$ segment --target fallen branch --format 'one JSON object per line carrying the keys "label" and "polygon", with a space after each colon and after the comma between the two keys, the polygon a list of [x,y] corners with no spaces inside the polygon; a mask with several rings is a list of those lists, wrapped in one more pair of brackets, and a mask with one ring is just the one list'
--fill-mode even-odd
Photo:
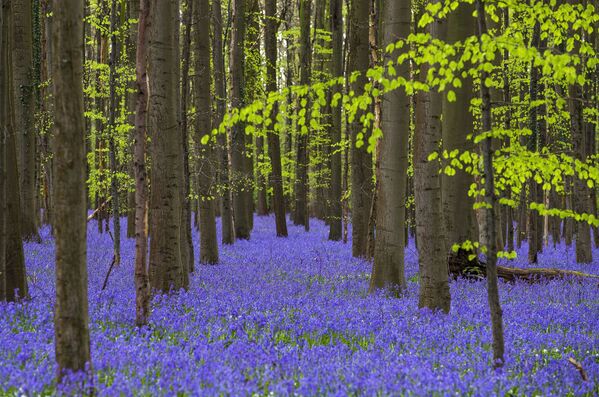
{"label": "fallen branch", "polygon": [[[117,262],[118,257],[115,252],[113,255],[113,257],[107,273],[103,283],[102,290],[106,289],[109,278],[110,275],[113,269],[113,268]],[[109,236],[114,243],[114,239],[112,234],[109,230]]]}
{"label": "fallen branch", "polygon": [[586,373],[586,372],[582,366],[582,364],[575,360],[575,359],[571,357],[567,359],[578,371],[580,374],[583,381],[588,381],[588,377]]}
{"label": "fallen branch", "polygon": [[96,217],[101,210],[111,201],[111,197],[110,197],[106,200],[97,208],[87,217],[87,222],[89,222]]}
{"label": "fallen branch", "polygon": [[[568,277],[588,278],[599,279],[599,275],[588,274],[581,272],[551,268],[532,268],[528,269],[497,266],[498,277],[506,281],[524,280],[532,283],[542,279],[561,279]],[[450,254],[448,258],[449,272],[455,277],[480,278],[486,277],[486,264],[478,259],[478,256],[470,261],[468,252],[461,250],[456,253]]]}

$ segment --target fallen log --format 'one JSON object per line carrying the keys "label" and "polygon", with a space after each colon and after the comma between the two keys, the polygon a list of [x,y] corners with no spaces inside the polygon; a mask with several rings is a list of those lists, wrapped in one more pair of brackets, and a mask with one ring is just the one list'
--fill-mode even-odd
{"label": "fallen log", "polygon": [[[581,272],[551,268],[532,268],[526,269],[501,266],[497,266],[498,277],[506,281],[522,280],[533,283],[543,279],[562,279],[568,277],[588,278],[599,279],[599,275],[588,274]],[[454,277],[461,277],[479,279],[486,277],[486,264],[476,257],[471,260],[469,258],[470,253],[460,249],[457,253],[451,253],[448,257],[449,273]]]}

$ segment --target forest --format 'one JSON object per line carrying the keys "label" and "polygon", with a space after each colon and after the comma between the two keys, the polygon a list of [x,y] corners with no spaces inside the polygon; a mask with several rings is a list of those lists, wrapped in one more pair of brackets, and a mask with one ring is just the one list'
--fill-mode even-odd
{"label": "forest", "polygon": [[0,396],[237,396],[461,396],[599,396],[599,0],[0,0]]}

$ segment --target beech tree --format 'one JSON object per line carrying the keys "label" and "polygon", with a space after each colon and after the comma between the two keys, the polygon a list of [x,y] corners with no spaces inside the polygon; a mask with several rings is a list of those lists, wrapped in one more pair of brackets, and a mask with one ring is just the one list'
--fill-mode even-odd
{"label": "beech tree", "polygon": [[[233,189],[233,202],[235,235],[237,239],[249,239],[251,234],[250,215],[247,210],[251,204],[247,202],[249,198],[246,192],[251,181],[247,168],[247,163],[244,158],[246,154],[246,147],[245,132],[242,125],[236,124],[231,130],[231,168]],[[231,96],[231,106],[239,109],[243,104],[244,76],[244,54],[243,45],[245,36],[246,0],[232,0],[232,25],[230,55]]]}
{"label": "beech tree", "polygon": [[135,187],[135,268],[136,310],[136,326],[146,325],[149,317],[150,295],[149,273],[147,253],[148,241],[148,196],[146,158],[148,89],[147,72],[147,54],[149,42],[150,14],[150,0],[140,0],[139,14],[138,18],[136,62],[136,105],[134,135],[134,165]]}
{"label": "beech tree", "polygon": [[[367,257],[367,245],[368,229],[373,187],[372,178],[372,156],[364,147],[364,142],[368,142],[369,132],[364,132],[360,118],[364,113],[358,112],[350,123],[351,147],[351,211],[352,233],[352,254],[356,257]],[[348,64],[347,74],[351,75],[355,72],[359,73],[358,77],[350,85],[350,89],[357,95],[361,95],[368,80],[365,73],[369,68],[370,51],[369,40],[369,20],[370,0],[352,0],[351,4]],[[392,220],[396,225],[399,219]],[[397,206],[404,204],[398,201]],[[399,226],[403,228],[403,223]]]}
{"label": "beech tree", "polygon": [[10,2],[4,2],[3,7],[3,15],[7,16],[3,19],[2,32],[3,40],[1,62],[4,88],[1,92],[2,96],[2,115],[1,119],[4,138],[6,170],[5,201],[6,210],[5,227],[6,232],[4,246],[5,253],[4,270],[5,298],[9,301],[15,301],[28,296],[28,285],[26,276],[25,261],[23,249],[21,227],[21,201],[18,165],[17,146],[17,135],[14,125],[14,94],[11,58],[13,54],[9,52],[8,39],[13,36],[9,34],[11,23],[11,11]]}
{"label": "beech tree", "polygon": [[21,201],[21,231],[25,239],[39,241],[37,228],[36,191],[35,163],[36,153],[35,122],[34,118],[35,112],[35,103],[33,74],[34,70],[33,59],[32,0],[13,0],[9,1],[11,13],[11,61],[13,97],[14,126],[17,137],[17,158],[19,166]]}
{"label": "beech tree", "polygon": [[[272,166],[272,170],[270,179],[270,183],[273,189],[273,196],[272,200],[275,217],[276,229],[276,235],[280,237],[287,237],[288,233],[287,229],[284,198],[279,134],[281,130],[277,128],[276,119],[278,111],[278,102],[274,103],[267,129],[268,152]],[[277,91],[277,32],[278,28],[276,0],[265,0],[265,24],[264,43],[266,59],[267,77],[266,88],[267,92],[273,92]]]}
{"label": "beech tree", "polygon": [[55,347],[59,381],[71,371],[85,371],[91,359],[90,354],[89,319],[88,312],[88,283],[86,259],[86,231],[85,148],[83,94],[83,3],[76,0],[55,0],[53,4],[53,15],[54,21],[52,33],[53,57],[54,140],[53,144],[55,183],[54,196],[56,255]]}
{"label": "beech tree", "polygon": [[200,243],[200,264],[215,264],[219,261],[216,229],[214,199],[215,161],[214,150],[211,135],[211,121],[212,103],[210,91],[211,79],[210,48],[210,5],[208,0],[198,0],[193,8],[195,32],[195,73],[194,86],[196,117],[195,130],[198,180]]}
{"label": "beech tree", "polygon": [[149,133],[152,139],[152,147],[151,151],[153,163],[161,165],[152,168],[151,176],[152,184],[150,202],[150,283],[152,288],[164,292],[186,288],[188,283],[187,264],[182,261],[181,202],[181,137],[178,120],[179,72],[179,32],[179,2],[175,0],[152,0],[150,4],[150,32],[148,69],[149,89]]}
{"label": "beech tree", "polygon": [[[331,105],[331,122],[329,131],[331,148],[331,159],[330,163],[331,171],[331,179],[329,203],[329,239],[335,241],[341,240],[342,236],[342,207],[341,203],[342,197],[342,165],[341,156],[342,150],[340,146],[341,141],[342,123],[342,115],[341,102],[335,105]],[[331,73],[331,77],[338,77],[343,76],[344,68],[343,39],[343,4],[342,0],[330,0],[330,12],[329,10],[332,50],[332,58],[330,63]],[[337,84],[330,93],[331,98],[336,94],[340,93],[340,88]]]}
{"label": "beech tree", "polygon": [[[382,135],[377,146],[378,155],[377,180],[378,189],[376,211],[376,243],[374,249],[374,263],[370,287],[370,291],[386,287],[394,288],[400,291],[406,288],[404,265],[406,191],[408,160],[408,143],[410,131],[410,98],[404,90],[396,90],[383,97],[381,108],[382,115],[381,122]],[[383,42],[385,46],[408,36],[411,31],[410,0],[384,1],[382,15]],[[355,219],[365,220],[359,218],[357,211],[364,211],[364,207],[359,207],[357,195],[361,195],[365,201],[368,195],[360,190],[369,185],[369,181],[354,177],[352,181],[353,193],[354,228],[358,228]],[[362,165],[355,160],[352,164],[354,172],[364,172],[364,177],[368,179],[369,158],[361,150]],[[409,65],[405,62],[398,70],[399,75],[408,78],[410,74]],[[353,233],[353,238],[363,238],[363,229],[359,234]],[[354,241],[353,248],[354,254],[359,254],[358,247]],[[387,61],[399,54],[388,54]],[[355,149],[353,156],[360,150]]]}
{"label": "beech tree", "polygon": [[[223,40],[223,23],[221,7],[221,0],[214,0],[212,5],[213,45],[212,53],[214,73],[214,90],[215,98],[214,127],[222,120],[225,114],[227,100]],[[219,168],[217,176],[220,193],[221,236],[222,244],[228,245],[233,243],[235,239],[235,230],[233,224],[233,212],[229,170],[229,152],[228,148],[227,135],[222,133],[217,135],[217,155]]]}

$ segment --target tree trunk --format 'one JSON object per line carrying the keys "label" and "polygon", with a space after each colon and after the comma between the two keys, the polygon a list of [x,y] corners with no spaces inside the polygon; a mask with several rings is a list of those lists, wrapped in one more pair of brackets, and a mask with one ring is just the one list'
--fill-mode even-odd
{"label": "tree trunk", "polygon": [[5,125],[8,115],[8,110],[6,104],[8,96],[8,85],[7,81],[8,75],[7,55],[6,50],[8,44],[7,35],[7,30],[5,26],[7,19],[8,5],[3,2],[0,5],[0,98],[2,101],[0,104],[0,302],[6,300],[6,251],[7,233],[6,222],[8,213],[6,200],[7,196],[6,188],[7,184],[7,176],[6,169],[7,165],[6,158],[7,153],[6,148],[6,138],[7,130]]}
{"label": "tree trunk", "polygon": [[117,4],[116,0],[112,0],[110,18],[111,43],[110,64],[110,72],[109,79],[110,89],[109,132],[109,153],[111,177],[111,187],[113,223],[113,241],[115,265],[120,264],[121,238],[119,195],[119,186],[117,172],[116,144],[115,144],[117,108],[119,99],[116,93],[117,77],[116,66],[118,57],[117,28]]}
{"label": "tree trunk", "polygon": [[146,162],[147,118],[148,93],[147,78],[147,61],[148,39],[150,20],[149,21],[150,0],[140,0],[136,59],[136,100],[134,143],[135,199],[135,273],[136,305],[136,325],[140,327],[147,324],[150,310],[150,296],[149,273],[147,257],[148,235],[148,215],[147,211],[148,197]]}
{"label": "tree trunk", "polygon": [[[309,129],[309,113],[310,103],[308,95],[300,100],[307,100],[306,110],[302,125],[297,137],[296,170],[295,197],[294,220],[294,225],[303,225],[306,231],[309,231],[308,193],[309,189],[308,180],[309,157],[308,153]],[[311,77],[312,50],[310,32],[310,27],[312,4],[312,0],[300,0],[300,85],[305,86],[309,85]]]}
{"label": "tree trunk", "polygon": [[[369,134],[362,135],[363,126],[359,119],[363,112],[358,112],[350,125],[351,143],[351,211],[352,233],[352,253],[354,257],[365,257],[367,248],[368,224],[373,189],[372,178],[372,155],[366,151]],[[351,88],[357,96],[361,95],[367,82],[366,72],[369,67],[370,48],[369,43],[369,0],[353,0],[351,4],[350,31],[350,49],[347,76],[351,76],[355,72],[360,72],[359,77],[351,84]],[[387,205],[395,205],[391,202],[387,202],[385,198],[381,198],[380,207],[382,211],[387,211]],[[393,201],[403,209],[406,202],[401,200],[400,196],[395,196]],[[391,183],[399,183],[398,192],[403,191],[405,197],[405,182],[394,181]],[[381,287],[380,282],[384,280],[389,281],[386,276],[379,280],[374,280],[374,287]],[[393,132],[397,139],[401,139],[403,132],[400,127],[398,131]],[[399,282],[401,275],[395,274],[394,282]],[[381,225],[377,236],[377,240],[385,226]],[[390,252],[395,249],[391,244],[389,255],[401,255]],[[364,146],[358,147],[358,140],[364,141]],[[398,229],[394,227],[386,231],[390,233]],[[402,169],[397,168],[393,170],[393,175]],[[398,267],[399,257],[393,260]],[[394,218],[391,222],[398,222],[400,218]],[[394,117],[390,115],[383,115],[383,118]],[[388,124],[390,128],[397,128],[392,124]],[[393,145],[394,150],[402,147]],[[383,243],[379,246],[385,247],[388,243]],[[392,92],[391,97],[398,95]],[[380,176],[387,179],[386,175]],[[397,106],[403,108],[403,104]],[[401,219],[405,219],[405,213]],[[388,194],[384,191],[382,195]],[[382,163],[381,167],[386,168]],[[400,270],[396,268],[394,272]],[[379,274],[375,270],[374,274]]]}
{"label": "tree trunk", "polygon": [[186,263],[182,263],[181,250],[181,204],[181,135],[178,122],[179,70],[179,48],[178,44],[179,14],[179,2],[175,0],[152,0],[150,10],[151,31],[150,35],[148,76],[149,80],[149,128],[152,140],[152,158],[154,166],[152,170],[152,186],[150,204],[150,281],[152,288],[165,292],[186,288]]}
{"label": "tree trunk", "polygon": [[[248,210],[248,196],[246,191],[252,180],[251,175],[248,175],[247,162],[245,158],[246,141],[244,128],[243,124],[238,123],[231,128],[231,172],[233,189],[233,203],[235,235],[237,239],[250,239],[251,228]],[[232,0],[233,18],[233,23],[231,36],[230,61],[231,89],[231,108],[239,108],[243,107],[244,90],[244,51],[246,7],[246,0]]]}
{"label": "tree trunk", "polygon": [[92,368],[86,366],[90,361],[90,348],[87,286],[88,282],[86,259],[86,234],[85,151],[83,89],[82,77],[83,69],[83,2],[76,0],[55,0],[53,10],[54,22],[52,36],[53,43],[54,125],[54,148],[55,186],[54,195],[55,215],[56,267],[55,345],[59,380],[70,371],[82,371]]}
{"label": "tree trunk", "polygon": [[[273,189],[273,209],[275,214],[276,232],[277,237],[287,237],[288,233],[286,220],[282,173],[279,132],[282,130],[277,128],[278,101],[274,103],[270,118],[271,123],[267,131],[268,150],[272,167],[272,171],[270,177],[270,182]],[[276,0],[266,0],[265,5],[265,34],[264,38],[267,74],[267,79],[266,88],[267,92],[277,92],[277,38],[278,22],[276,21],[277,13]]]}
{"label": "tree trunk", "polygon": [[[487,282],[488,300],[491,316],[493,343],[493,364],[494,368],[502,367],[504,363],[504,344],[502,311],[499,297],[496,262],[497,258],[496,238],[495,234],[497,230],[495,225],[498,203],[495,193],[494,178],[492,137],[486,137],[482,143],[482,150],[484,167],[486,214],[486,227],[485,232],[487,244]],[[482,110],[481,108],[482,130],[483,134],[492,130],[492,119],[491,96],[489,88],[483,83],[481,87]],[[477,0],[476,5],[479,33],[479,38],[487,34],[485,10],[482,0]],[[481,74],[481,81],[485,82],[489,75],[484,70]]]}
{"label": "tree trunk", "polygon": [[[410,99],[403,90],[399,89],[386,94],[383,100],[381,126],[383,134],[378,143],[377,181],[378,189],[376,211],[376,239],[373,271],[370,284],[370,291],[390,287],[400,292],[406,288],[404,269],[404,258],[406,183],[406,176],[408,164],[408,143],[410,123]],[[371,198],[366,199],[363,190],[367,191],[372,179],[367,170],[371,167],[366,150],[355,147],[357,134],[360,130],[360,123],[352,125],[352,199],[353,251],[354,256],[363,256],[367,253],[362,250],[362,234],[368,230],[362,219],[363,205],[370,204]],[[385,1],[383,13],[383,47],[401,38],[405,38],[411,33],[410,18],[411,0]],[[361,17],[364,6],[368,11],[368,2],[362,6],[355,0],[353,11],[352,34],[353,51],[352,58],[361,58],[360,51],[364,50],[362,24],[368,20]],[[398,75],[409,79],[409,65],[406,61],[398,67]],[[363,71],[363,64],[355,63],[353,70]],[[392,61],[398,54],[388,55],[384,62]],[[365,81],[362,77],[361,83],[362,87]]]}
{"label": "tree trunk", "polygon": [[[2,100],[6,117],[3,121],[5,133],[7,175],[6,196],[6,229],[5,256],[6,300],[15,301],[28,296],[28,289],[22,241],[21,222],[21,201],[17,153],[17,134],[14,127],[14,94],[11,55],[8,51],[8,46],[4,46],[2,65],[7,90],[1,94],[5,95]],[[7,16],[3,28],[4,35],[7,35],[8,41],[13,38],[10,34],[11,16],[6,6],[4,10]]]}
{"label": "tree trunk", "polygon": [[32,0],[10,0],[12,28],[11,40],[12,44],[11,53],[12,65],[14,120],[14,127],[17,134],[17,157],[19,168],[21,199],[21,231],[24,239],[39,241],[37,226],[36,193],[36,180],[35,176],[36,158],[35,119],[35,104],[33,72]]}
{"label": "tree trunk", "polygon": [[[416,231],[418,243],[419,275],[420,282],[419,307],[425,307],[435,310],[441,310],[447,313],[450,309],[450,294],[448,280],[447,247],[445,247],[445,237],[442,210],[441,187],[441,179],[438,161],[428,161],[428,156],[439,149],[442,137],[441,125],[442,105],[442,94],[431,91],[419,93],[416,98],[416,130],[414,136],[414,193],[416,216]],[[435,38],[443,39],[443,21],[429,25],[429,33]],[[420,68],[420,77],[425,78],[430,68],[424,63]]]}
{"label": "tree trunk", "polygon": [[[456,174],[452,176],[442,175],[442,189],[443,211],[445,220],[446,248],[450,249],[456,243],[460,244],[467,240],[476,241],[479,233],[476,229],[476,220],[472,198],[468,196],[468,190],[473,181],[472,176],[461,170],[456,170]],[[473,130],[474,124],[473,117],[469,109],[473,91],[472,78],[464,78],[462,82],[462,88],[455,89],[456,97],[455,102],[449,102],[444,95],[442,123],[443,149],[450,152],[456,149],[463,151],[474,151],[473,143],[465,138]],[[449,14],[447,18],[447,43],[454,43],[475,35],[476,21],[472,15],[475,6],[468,4],[460,4],[457,9]]]}
{"label": "tree trunk", "polygon": [[190,95],[190,84],[189,80],[191,35],[191,24],[193,8],[193,0],[187,0],[186,4],[187,8],[184,14],[184,32],[182,56],[182,68],[181,85],[180,108],[181,135],[182,149],[182,218],[181,222],[182,240],[182,259],[184,265],[190,273],[194,271],[194,253],[192,237],[192,217],[190,193],[191,193],[191,176],[189,160],[189,144],[188,99]]}
{"label": "tree trunk", "polygon": [[[196,155],[198,159],[198,181],[200,241],[200,264],[216,264],[219,260],[216,229],[214,202],[215,192],[214,186],[215,166],[214,150],[211,135],[211,116],[212,108],[210,88],[211,71],[210,56],[210,5],[208,0],[198,0],[194,6],[195,46],[195,73],[194,86],[196,117]],[[208,137],[208,142],[202,143],[204,137]]]}
{"label": "tree trunk", "polygon": [[[342,172],[341,165],[341,149],[340,145],[342,128],[341,100],[336,105],[331,105],[331,121],[329,129],[329,133],[331,149],[331,176],[329,198],[330,205],[328,210],[329,216],[329,240],[338,241],[342,239],[342,205],[341,176]],[[342,0],[330,0],[330,26],[332,37],[332,56],[330,73],[332,78],[343,76],[343,4]],[[333,97],[341,92],[342,87],[336,84],[332,89],[330,95]]]}
{"label": "tree trunk", "polygon": [[[221,6],[221,0],[214,0],[212,5],[213,25],[213,55],[215,96],[216,104],[215,121],[214,126],[218,127],[224,117],[226,106],[226,91],[224,58],[223,39],[223,24]],[[221,215],[221,237],[223,245],[232,244],[235,240],[232,209],[229,170],[229,160],[227,138],[226,133],[219,133],[217,137],[217,154],[219,166],[218,177],[219,188],[221,191],[220,209]]]}

